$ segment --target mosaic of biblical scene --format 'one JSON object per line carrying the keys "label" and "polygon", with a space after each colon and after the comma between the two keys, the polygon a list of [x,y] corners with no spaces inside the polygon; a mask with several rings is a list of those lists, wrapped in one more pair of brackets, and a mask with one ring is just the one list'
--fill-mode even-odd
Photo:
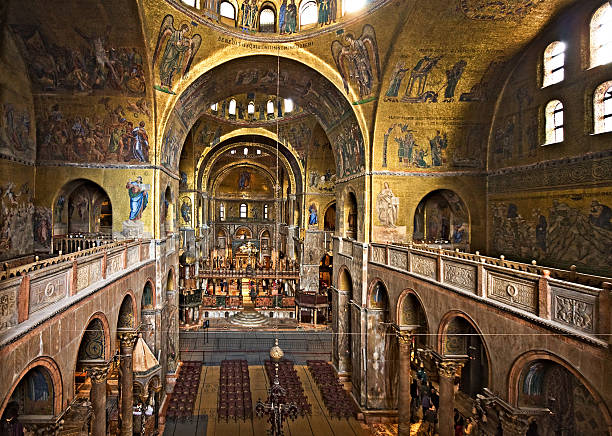
{"label": "mosaic of biblical scene", "polygon": [[29,162],[33,162],[35,158],[36,148],[34,138],[34,126],[32,125],[33,119],[30,109],[26,106],[22,104],[6,103],[0,103],[0,156],[4,156]]}
{"label": "mosaic of biblical scene", "polygon": [[363,139],[358,125],[356,121],[352,119],[348,119],[330,133],[330,141],[333,143],[336,150],[336,161],[337,174],[339,178],[345,177],[365,171],[363,151],[364,149]]}
{"label": "mosaic of biblical scene", "polygon": [[[467,61],[460,59],[456,60],[448,59],[449,56],[443,54],[437,55],[429,53],[420,58],[414,65],[403,59],[396,61],[385,95],[385,101],[400,101],[410,103],[418,103],[451,102],[455,100],[457,87],[467,65]],[[403,80],[408,77],[407,83]]]}
{"label": "mosaic of biblical scene", "polygon": [[492,202],[492,229],[491,240],[493,249],[509,258],[528,260],[535,259],[542,263],[550,262],[566,266],[574,264],[583,270],[597,271],[607,269],[612,262],[612,210],[609,196],[604,196],[575,194],[564,196],[551,196],[547,198]]}
{"label": "mosaic of biblical scene", "polygon": [[478,0],[458,0],[461,10],[467,18],[478,20],[502,20],[523,18],[533,10],[539,3],[543,3],[544,0]]}
{"label": "mosaic of biblical scene", "polygon": [[174,17],[168,13],[163,19],[158,36],[155,52],[153,58],[153,64],[157,66],[160,85],[153,85],[156,90],[172,94],[175,94],[172,90],[174,80],[177,76],[179,80],[186,76],[191,66],[193,59],[198,51],[202,42],[202,37],[198,34],[191,34],[193,29],[190,29],[190,25],[186,22],[178,23],[179,28],[175,28]]}
{"label": "mosaic of biblical scene", "polygon": [[414,122],[410,124],[400,123],[393,123],[384,131],[382,149],[382,168],[405,169],[438,169],[454,167],[459,168],[469,168],[480,167],[483,162],[483,145],[482,140],[483,126],[478,124],[461,126],[456,126],[450,131],[457,137],[449,138],[449,133],[445,130],[433,127],[428,123]]}
{"label": "mosaic of biblical scene", "polygon": [[374,28],[367,23],[363,28],[359,37],[357,37],[352,33],[345,33],[341,39],[333,41],[331,47],[331,51],[337,68],[343,80],[344,89],[347,94],[349,93],[348,87],[350,82],[358,92],[359,100],[353,104],[365,103],[376,98],[371,96],[380,80],[381,71],[378,51],[378,47]]}
{"label": "mosaic of biblical scene", "polygon": [[32,202],[32,196],[28,182],[18,187],[13,181],[0,186],[0,259],[5,259],[31,253],[33,249],[33,239],[34,231],[32,218],[36,210]]}
{"label": "mosaic of biblical scene", "polygon": [[150,148],[148,130],[151,126],[150,117],[151,113],[146,99],[124,101],[120,104],[108,97],[101,98],[94,103],[85,104],[81,101],[63,104],[52,104],[52,101],[41,97],[37,103],[39,109],[37,123],[38,159],[50,161],[99,163],[114,162],[137,164],[150,162]]}
{"label": "mosaic of biblical scene", "polygon": [[161,154],[160,159],[162,165],[171,170],[176,171],[178,168],[180,156],[186,134],[182,123],[175,117],[171,117],[166,127],[166,131],[162,139]]}
{"label": "mosaic of biblical scene", "polygon": [[39,27],[32,25],[11,25],[12,30],[17,36],[18,44],[26,62],[31,81],[38,91],[68,91],[78,94],[91,95],[89,94],[115,92],[135,96],[144,96],[146,90],[144,66],[145,62],[139,49],[131,47],[114,47],[108,40],[108,32],[94,33],[87,29],[73,27],[77,37],[72,47],[58,45],[51,41]]}

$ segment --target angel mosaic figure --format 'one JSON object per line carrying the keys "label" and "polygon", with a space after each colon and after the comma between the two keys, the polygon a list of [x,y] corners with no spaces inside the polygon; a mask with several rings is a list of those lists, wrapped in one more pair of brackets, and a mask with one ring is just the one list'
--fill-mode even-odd
{"label": "angel mosaic figure", "polygon": [[179,73],[183,77],[187,74],[194,58],[202,42],[202,38],[198,33],[189,37],[189,25],[183,22],[178,30],[174,26],[174,19],[172,15],[167,14],[162,22],[154,55],[153,62],[155,66],[161,53],[161,58],[159,58],[159,73],[162,87],[156,86],[154,88],[164,92],[171,93],[172,84],[175,74]]}
{"label": "angel mosaic figure", "polygon": [[344,37],[344,43],[336,39],[331,46],[331,51],[337,67],[342,77],[345,91],[348,95],[348,82],[356,83],[358,87],[360,98],[368,97],[373,91],[374,82],[380,80],[380,75],[381,71],[376,38],[374,28],[367,23],[363,28],[361,35],[356,39],[352,33],[347,33]]}

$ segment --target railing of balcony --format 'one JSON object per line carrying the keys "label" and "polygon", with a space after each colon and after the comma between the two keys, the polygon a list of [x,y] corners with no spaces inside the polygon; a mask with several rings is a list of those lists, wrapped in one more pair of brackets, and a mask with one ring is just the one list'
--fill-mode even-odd
{"label": "railing of balcony", "polygon": [[573,270],[567,271],[546,268],[535,264],[527,264],[473,254],[412,245],[388,245],[372,243],[369,250],[369,263],[409,273],[474,296],[506,309],[536,317],[556,327],[586,336],[593,340],[608,342],[610,325],[610,301],[612,290],[612,278],[577,273]]}
{"label": "railing of balcony", "polygon": [[66,254],[7,268],[0,272],[0,340],[5,331],[28,320],[31,315],[51,305],[64,303],[69,306],[72,301],[71,297],[95,285],[102,285],[106,279],[137,267],[146,261],[152,260],[154,252],[150,248],[150,240],[123,240]]}

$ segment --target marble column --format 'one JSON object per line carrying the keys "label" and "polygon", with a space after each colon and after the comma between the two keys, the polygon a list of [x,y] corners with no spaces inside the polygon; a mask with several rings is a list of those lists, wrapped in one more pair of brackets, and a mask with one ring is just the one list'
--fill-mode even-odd
{"label": "marble column", "polygon": [[336,316],[338,323],[337,333],[338,337],[338,364],[337,369],[339,373],[349,373],[351,362],[351,356],[349,352],[350,345],[349,341],[351,340],[349,328],[350,326],[350,321],[349,292],[342,290],[337,290],[337,313],[333,314]]}
{"label": "marble column", "polygon": [[118,337],[120,342],[120,348],[121,358],[120,362],[121,384],[121,430],[120,434],[123,436],[132,436],[133,430],[133,368],[132,353],[138,334],[134,331],[123,331],[118,333]]}
{"label": "marble column", "polygon": [[463,366],[462,362],[446,360],[437,362],[439,373],[439,408],[438,412],[439,426],[439,436],[454,436],[454,409],[455,403],[454,380],[457,370]]}
{"label": "marble column", "polygon": [[102,363],[85,368],[91,381],[91,386],[90,399],[92,406],[93,415],[91,433],[92,436],[106,436],[106,384],[110,363]]}
{"label": "marble column", "polygon": [[410,356],[411,358],[411,337],[410,333],[398,333],[399,353],[399,381],[398,404],[398,436],[410,436],[411,406],[411,402],[412,398],[410,393],[411,375]]}

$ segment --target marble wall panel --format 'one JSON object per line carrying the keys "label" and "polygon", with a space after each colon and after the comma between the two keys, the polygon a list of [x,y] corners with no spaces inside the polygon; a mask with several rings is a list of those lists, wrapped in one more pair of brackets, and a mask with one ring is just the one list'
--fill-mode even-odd
{"label": "marble wall panel", "polygon": [[533,281],[519,279],[499,274],[489,272],[487,275],[487,297],[520,309],[528,311],[532,313],[537,313],[537,305],[538,299],[536,283]]}
{"label": "marble wall panel", "polygon": [[32,281],[30,288],[29,313],[35,312],[63,298],[67,295],[69,288],[70,274],[70,270],[65,270],[65,271],[52,275],[44,277],[39,280]]}

